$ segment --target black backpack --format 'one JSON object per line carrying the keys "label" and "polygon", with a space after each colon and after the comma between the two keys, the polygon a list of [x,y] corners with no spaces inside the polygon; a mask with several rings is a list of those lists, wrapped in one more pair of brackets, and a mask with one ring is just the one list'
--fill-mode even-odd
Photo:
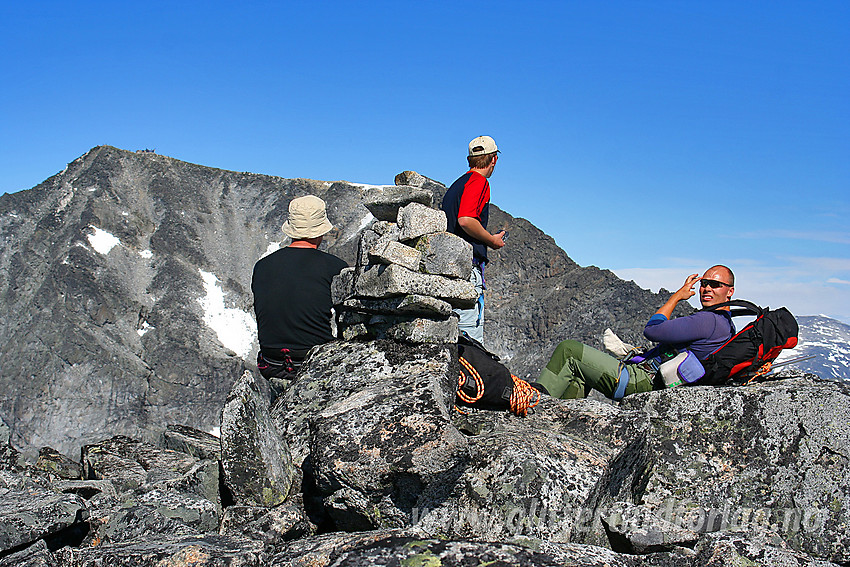
{"label": "black backpack", "polygon": [[478,342],[463,332],[458,340],[459,367],[459,380],[455,406],[473,406],[483,409],[498,410],[507,409],[518,415],[526,415],[528,410],[539,403],[540,392],[526,382],[513,375],[508,368],[501,363],[498,356],[488,351]]}
{"label": "black backpack", "polygon": [[733,300],[712,306],[705,310],[713,310],[727,306],[740,308],[731,310],[731,316],[755,315],[756,319],[749,323],[701,362],[707,374],[695,384],[706,385],[716,385],[745,383],[764,375],[769,371],[770,365],[783,349],[796,347],[798,339],[798,325],[793,315],[784,307],[772,311],[768,308],[762,308],[748,301],[742,300]]}

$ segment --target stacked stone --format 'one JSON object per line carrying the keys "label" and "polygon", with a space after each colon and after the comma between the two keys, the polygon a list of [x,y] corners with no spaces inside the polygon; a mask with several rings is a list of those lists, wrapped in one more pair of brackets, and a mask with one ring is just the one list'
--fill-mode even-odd
{"label": "stacked stone", "polygon": [[[368,339],[388,338],[409,343],[455,343],[458,336],[457,317],[452,308],[472,308],[477,298],[476,290],[469,280],[472,256],[471,245],[457,236],[446,232],[447,224],[445,213],[432,207],[433,195],[428,189],[407,185],[375,188],[364,204],[377,220],[361,235],[356,266],[345,270],[334,279],[332,293],[337,312],[337,335],[346,340],[357,338]],[[396,183],[418,179],[410,171],[396,177]]]}

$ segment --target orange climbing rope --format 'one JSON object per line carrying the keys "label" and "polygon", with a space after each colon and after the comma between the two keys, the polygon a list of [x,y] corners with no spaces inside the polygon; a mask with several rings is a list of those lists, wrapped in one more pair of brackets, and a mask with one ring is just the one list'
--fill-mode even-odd
{"label": "orange climbing rope", "polygon": [[514,385],[511,395],[510,402],[510,409],[515,415],[525,417],[529,409],[534,407],[540,402],[540,391],[533,387],[527,382],[512,374],[511,375]]}
{"label": "orange climbing rope", "polygon": [[[484,396],[484,381],[472,364],[462,357],[458,357],[462,367],[459,372],[457,395],[463,402],[472,405]],[[529,409],[534,407],[540,402],[540,391],[534,388],[527,382],[511,374],[513,385],[509,402],[511,412],[518,416],[526,417]],[[476,387],[476,396],[471,396],[465,393],[462,388],[470,376],[474,380]],[[468,414],[455,404],[454,409],[464,415]],[[464,368],[468,373],[464,372]]]}
{"label": "orange climbing rope", "polygon": [[772,361],[768,361],[761,366],[756,372],[744,385],[748,385],[759,378],[767,374],[771,371]]}
{"label": "orange climbing rope", "polygon": [[467,376],[462,369],[460,369],[457,396],[466,403],[472,404],[480,399],[484,393],[484,385],[483,380],[480,375],[470,363],[462,357],[458,357],[461,364],[469,373],[475,382],[476,386],[476,396],[472,397],[464,393],[462,389],[463,384],[466,382]]}

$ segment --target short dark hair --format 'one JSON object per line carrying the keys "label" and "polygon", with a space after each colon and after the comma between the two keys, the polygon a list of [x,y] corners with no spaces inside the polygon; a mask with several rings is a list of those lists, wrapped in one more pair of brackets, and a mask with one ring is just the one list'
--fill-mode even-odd
{"label": "short dark hair", "polygon": [[468,163],[470,168],[481,169],[488,167],[494,158],[496,154],[496,152],[488,154],[472,156],[467,156]]}

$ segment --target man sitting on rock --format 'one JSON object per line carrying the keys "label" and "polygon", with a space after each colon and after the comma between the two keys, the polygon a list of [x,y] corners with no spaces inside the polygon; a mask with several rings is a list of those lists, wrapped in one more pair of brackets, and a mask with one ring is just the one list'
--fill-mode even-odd
{"label": "man sitting on rock", "polygon": [[[681,351],[687,349],[702,361],[735,333],[728,307],[699,311],[689,316],[671,319],[674,308],[680,301],[687,300],[695,294],[693,288],[699,281],[700,301],[704,309],[730,300],[734,291],[734,275],[727,266],[717,265],[706,271],[701,279],[697,273],[688,276],[685,282],[649,320],[644,331],[645,338],[660,343],[659,352],[669,346]],[[538,378],[535,386],[558,398],[567,399],[586,397],[592,388],[613,399],[620,399],[626,395],[665,387],[654,379],[656,372],[649,364],[624,363],[605,353],[576,341],[566,340],[558,345],[546,367]]]}
{"label": "man sitting on rock", "polygon": [[342,259],[317,249],[324,235],[334,227],[327,218],[325,201],[315,196],[309,195],[293,199],[289,205],[289,219],[283,224],[282,231],[293,240],[289,245],[259,260],[253,268],[252,287],[260,348],[257,363],[260,372],[265,378],[293,379],[310,348],[334,340],[331,329],[332,303],[330,290],[332,278],[348,265]]}

